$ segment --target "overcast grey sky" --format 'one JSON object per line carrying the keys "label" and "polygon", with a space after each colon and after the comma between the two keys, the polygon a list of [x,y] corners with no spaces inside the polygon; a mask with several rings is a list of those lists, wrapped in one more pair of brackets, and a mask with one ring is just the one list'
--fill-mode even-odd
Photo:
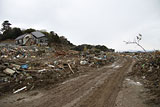
{"label": "overcast grey sky", "polygon": [[141,43],[147,50],[160,49],[160,0],[0,0],[0,20],[1,24],[5,20],[9,20],[13,27],[28,28],[33,28],[41,30],[41,29],[45,29],[49,31],[53,30],[59,34],[64,36],[73,43],[77,45],[86,43],[89,44],[100,44],[105,45],[110,48],[113,48],[117,50],[142,50],[135,45],[127,45],[122,41],[132,41],[140,32],[143,36]]}

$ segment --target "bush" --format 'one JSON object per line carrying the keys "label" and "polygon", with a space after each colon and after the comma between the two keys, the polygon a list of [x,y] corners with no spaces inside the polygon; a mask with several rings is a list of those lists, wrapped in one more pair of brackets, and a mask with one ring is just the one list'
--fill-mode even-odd
{"label": "bush", "polygon": [[20,28],[12,28],[14,29],[9,29],[3,32],[3,36],[2,34],[0,40],[13,39],[14,39],[23,34]]}

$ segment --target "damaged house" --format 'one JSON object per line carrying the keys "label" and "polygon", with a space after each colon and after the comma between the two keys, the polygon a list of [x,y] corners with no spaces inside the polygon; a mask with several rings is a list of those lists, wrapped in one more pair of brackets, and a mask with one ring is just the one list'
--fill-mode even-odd
{"label": "damaged house", "polygon": [[34,31],[36,32],[32,32],[29,34],[25,34],[20,36],[15,39],[16,40],[16,44],[19,45],[35,45],[33,44],[47,45],[48,43],[48,38],[46,37],[47,36],[42,33],[38,31]]}

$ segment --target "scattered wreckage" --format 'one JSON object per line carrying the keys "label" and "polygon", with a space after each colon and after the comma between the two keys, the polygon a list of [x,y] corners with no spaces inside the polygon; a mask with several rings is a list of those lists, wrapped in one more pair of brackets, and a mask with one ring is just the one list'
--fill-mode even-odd
{"label": "scattered wreckage", "polygon": [[31,90],[35,88],[38,88],[46,86],[57,83],[58,81],[62,81],[66,78],[70,77],[72,75],[77,74],[82,71],[84,71],[83,69],[88,67],[88,69],[92,69],[94,68],[101,67],[104,65],[114,62],[116,59],[116,55],[115,55],[110,52],[92,53],[92,54],[84,52],[80,52],[72,50],[56,50],[52,47],[42,46],[41,47],[37,46],[18,46],[15,45],[11,46],[1,46],[0,49],[0,95],[2,95],[6,93],[17,93],[24,90]]}

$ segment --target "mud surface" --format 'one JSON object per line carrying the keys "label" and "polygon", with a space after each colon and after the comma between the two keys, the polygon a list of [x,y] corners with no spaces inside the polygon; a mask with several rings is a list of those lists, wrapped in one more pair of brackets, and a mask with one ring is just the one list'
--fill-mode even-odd
{"label": "mud surface", "polygon": [[[132,61],[133,60],[124,58],[119,60],[111,65],[103,67],[91,72],[87,72],[84,74],[74,78],[68,80],[51,89],[47,90],[36,90],[28,92],[15,94],[13,95],[7,96],[2,99],[0,99],[0,103],[2,107],[116,107],[123,107],[116,104],[116,99],[120,90],[121,89],[124,78],[125,73],[129,71],[133,65]],[[129,104],[124,107],[131,107],[130,104]]]}
{"label": "mud surface", "polygon": [[[129,76],[126,75],[124,80],[123,83],[122,87],[116,99],[116,102],[115,107],[148,107],[150,106],[145,103],[143,102],[145,102],[147,97],[148,97],[148,94],[144,92],[147,90],[145,89],[143,84],[142,84],[138,78],[136,78]],[[132,62],[132,66],[130,66],[130,68],[127,72],[127,74],[132,72],[133,65],[137,62],[135,61]]]}

